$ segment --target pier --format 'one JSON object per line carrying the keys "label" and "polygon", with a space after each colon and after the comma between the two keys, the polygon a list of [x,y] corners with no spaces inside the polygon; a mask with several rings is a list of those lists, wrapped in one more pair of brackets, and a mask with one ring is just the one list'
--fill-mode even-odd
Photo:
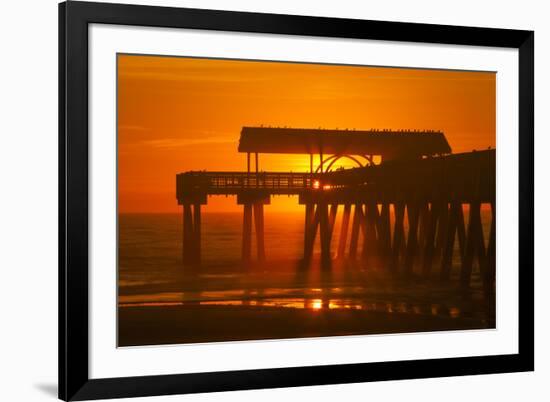
{"label": "pier", "polygon": [[[392,275],[408,280],[415,271],[425,278],[436,277],[445,282],[450,281],[453,253],[457,242],[460,256],[459,286],[469,288],[474,264],[479,268],[485,292],[494,290],[495,272],[495,193],[496,151],[492,149],[453,154],[443,133],[437,131],[339,130],[244,127],[241,132],[238,151],[246,155],[246,169],[240,172],[192,171],[176,174],[176,197],[183,210],[183,261],[186,266],[201,267],[201,207],[206,205],[210,196],[234,195],[243,209],[242,262],[246,265],[264,262],[269,248],[264,236],[264,213],[274,196],[295,195],[304,207],[303,267],[307,268],[311,262],[318,235],[320,240],[321,270],[330,270],[334,260],[362,260],[367,267],[387,269]],[[259,169],[260,157],[262,153],[309,154],[309,172],[267,172]],[[336,218],[341,213],[340,234],[335,256],[330,253]],[[484,235],[481,217],[482,207],[491,212],[490,232]],[[334,170],[335,163],[342,158],[350,159],[358,167]],[[256,235],[256,251],[252,250],[252,226]]]}

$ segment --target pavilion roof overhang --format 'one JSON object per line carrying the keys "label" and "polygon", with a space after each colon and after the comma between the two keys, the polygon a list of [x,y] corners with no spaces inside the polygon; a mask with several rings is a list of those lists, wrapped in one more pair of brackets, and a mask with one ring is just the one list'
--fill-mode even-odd
{"label": "pavilion roof overhang", "polygon": [[438,131],[376,130],[341,130],[265,127],[243,127],[240,136],[238,151],[249,153],[296,154],[317,154],[380,155],[384,159],[392,159],[400,157],[417,157],[451,153],[451,149],[443,133]]}

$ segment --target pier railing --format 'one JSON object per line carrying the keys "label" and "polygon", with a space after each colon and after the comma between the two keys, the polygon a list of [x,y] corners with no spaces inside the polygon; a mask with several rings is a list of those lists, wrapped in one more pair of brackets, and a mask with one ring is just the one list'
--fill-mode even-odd
{"label": "pier railing", "polygon": [[317,173],[269,172],[256,172],[190,171],[177,175],[177,200],[183,204],[186,200],[209,195],[242,195],[256,192],[266,196],[275,195],[296,195],[312,197],[324,196],[330,198],[346,200],[356,197],[363,198],[392,200],[418,198],[430,199],[439,198],[466,200],[475,198],[488,202],[494,201],[496,181],[495,174],[496,155],[495,150],[482,151],[412,160],[393,161],[374,166]]}
{"label": "pier railing", "polygon": [[177,175],[177,185],[178,197],[192,194],[193,193],[203,193],[215,195],[235,195],[247,190],[264,190],[271,194],[289,195],[298,194],[303,191],[315,187],[320,175],[313,173],[267,172],[250,173],[244,172],[219,172],[191,171]]}

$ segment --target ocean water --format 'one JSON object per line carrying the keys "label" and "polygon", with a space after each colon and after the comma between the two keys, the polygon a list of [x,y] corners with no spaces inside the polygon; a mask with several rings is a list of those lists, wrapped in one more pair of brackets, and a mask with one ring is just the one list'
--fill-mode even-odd
{"label": "ocean water", "polygon": [[[436,281],[405,286],[387,278],[387,266],[367,267],[357,262],[334,263],[330,273],[321,273],[318,258],[320,250],[317,238],[313,263],[305,274],[298,268],[303,251],[304,213],[272,213],[265,211],[265,227],[266,263],[262,266],[244,267],[240,260],[242,228],[242,213],[202,213],[202,263],[199,270],[184,269],[182,262],[182,214],[119,214],[119,248],[118,259],[119,305],[166,305],[188,303],[278,307],[283,308],[319,308],[379,310],[390,312],[410,312],[437,315],[443,314],[452,317],[471,316],[494,321],[484,301],[478,271],[474,269],[471,292],[466,296],[457,290],[457,284],[441,285]],[[336,221],[331,245],[332,255],[336,254],[340,230],[339,216]],[[490,210],[482,210],[483,229],[487,240],[490,222]],[[455,251],[452,276],[457,277],[460,263],[457,249]],[[438,261],[434,260],[434,275],[438,273]],[[253,241],[253,256],[256,247]]]}
{"label": "ocean water", "polygon": [[[153,289],[161,283],[176,282],[182,270],[182,231],[183,223],[181,214],[119,214],[119,286],[122,288],[148,284]],[[206,273],[232,272],[238,273],[243,271],[240,263],[242,235],[242,213],[202,213],[202,270]],[[303,242],[303,218],[299,213],[287,214],[265,214],[265,230],[266,256],[267,260],[288,261],[295,261],[301,258]],[[253,239],[253,249],[255,252],[255,239]]]}

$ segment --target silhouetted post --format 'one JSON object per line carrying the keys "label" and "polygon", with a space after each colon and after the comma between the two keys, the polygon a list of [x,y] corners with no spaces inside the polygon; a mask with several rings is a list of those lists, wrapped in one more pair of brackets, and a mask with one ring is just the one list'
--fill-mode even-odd
{"label": "silhouetted post", "polygon": [[491,201],[491,220],[486,260],[486,271],[484,277],[484,286],[486,294],[492,293],[494,285],[496,269],[496,224],[495,217],[496,219],[495,203]]}
{"label": "silhouetted post", "polygon": [[469,217],[465,251],[461,269],[460,281],[463,288],[469,287],[470,283],[474,255],[479,247],[479,237],[481,233],[480,206],[480,202],[476,201],[470,203]]}
{"label": "silhouetted post", "polygon": [[319,207],[315,208],[315,205],[309,202],[306,206],[306,214],[304,236],[304,260],[306,263],[310,263],[313,253],[313,249],[316,236],[317,228],[319,224],[320,217],[319,212]]}
{"label": "silhouetted post", "polygon": [[259,159],[257,151],[255,154],[255,165],[256,173],[260,172],[259,171]]}
{"label": "silhouetted post", "polygon": [[[484,184],[484,180],[487,180],[484,173],[488,170],[486,169],[475,169],[472,179],[471,190],[472,197],[474,201],[470,202],[470,206],[466,244],[461,272],[461,286],[465,288],[469,287],[471,278],[472,266],[474,255],[477,256],[478,265],[485,289],[486,289],[487,263],[485,245],[481,219],[481,198],[482,190],[486,187],[487,183]],[[487,162],[491,163],[490,154],[485,154],[479,153],[474,160],[485,163]],[[494,179],[491,185],[495,186]]]}
{"label": "silhouetted post", "polygon": [[398,202],[394,204],[394,212],[395,216],[394,231],[394,236],[392,250],[392,255],[390,267],[391,271],[395,273],[399,270],[399,256],[401,252],[402,246],[404,242],[404,222],[403,224],[405,207],[402,202]]}
{"label": "silhouetted post", "polygon": [[373,236],[375,244],[373,249],[373,253],[375,257],[375,261],[379,264],[381,260],[382,250],[382,234],[383,230],[380,225],[381,225],[381,216],[380,218],[381,210],[381,205],[373,201],[371,212],[371,219],[373,230],[374,236]]}
{"label": "silhouetted post", "polygon": [[376,224],[377,210],[375,211],[377,207],[375,203],[370,202],[365,205],[364,224],[363,250],[362,252],[364,260],[369,264],[372,264],[373,262],[377,247],[378,246],[376,236]]}
{"label": "silhouetted post", "polygon": [[251,260],[251,254],[252,220],[252,204],[248,203],[245,203],[243,209],[243,227],[242,250],[242,260],[245,265],[249,264]]}
{"label": "silhouetted post", "polygon": [[311,234],[310,229],[311,224],[312,226],[314,211],[314,205],[308,202],[305,206],[304,232],[304,261],[309,261],[311,257],[309,252],[308,247],[310,243],[310,239],[309,238]]}
{"label": "silhouetted post", "polygon": [[259,262],[265,262],[265,251],[264,228],[264,207],[262,203],[255,203],[253,207],[254,209],[254,217],[256,237],[257,249],[257,257]]}
{"label": "silhouetted post", "polygon": [[265,248],[264,225],[264,205],[270,204],[270,197],[263,192],[253,190],[247,191],[237,194],[237,203],[243,207],[242,261],[245,265],[249,265],[252,260],[252,220],[254,220],[256,236],[257,254],[257,259],[261,262],[265,260]]}
{"label": "silhouetted post", "polygon": [[413,271],[413,267],[416,255],[417,255],[418,239],[418,230],[420,207],[418,201],[410,201],[407,206],[407,210],[409,227],[407,241],[406,253],[404,267],[405,277],[409,279]]}
{"label": "silhouetted post", "polygon": [[463,209],[462,204],[458,202],[456,209],[456,218],[457,216],[456,224],[457,236],[459,245],[459,249],[461,260],[464,258],[465,246],[465,225]]}
{"label": "silhouetted post", "polygon": [[[452,266],[452,261],[455,242],[455,238],[457,231],[457,227],[459,219],[459,215],[462,210],[462,206],[460,202],[452,201],[449,208],[447,203],[442,203],[440,207],[441,208],[440,215],[440,221],[444,219],[447,221],[445,239],[442,252],[440,275],[440,279],[447,282],[450,278],[450,274]],[[444,218],[447,214],[448,218]],[[440,225],[440,230],[442,230]]]}
{"label": "silhouetted post", "polygon": [[[426,238],[427,230],[428,225],[429,227],[430,211],[430,207],[428,202],[422,202],[420,205],[419,219],[418,238],[418,247],[421,251],[424,247]],[[423,258],[423,255],[420,256]]]}
{"label": "silhouetted post", "polygon": [[334,228],[337,212],[338,208],[338,204],[331,204],[329,212],[329,235],[331,240]]}
{"label": "silhouetted post", "polygon": [[370,215],[370,221],[372,234],[373,243],[372,250],[372,254],[374,263],[380,263],[381,248],[380,246],[381,242],[380,221],[380,216],[379,207],[376,202],[372,202],[369,209]]}
{"label": "silhouetted post", "polygon": [[345,250],[347,241],[347,237],[349,228],[350,215],[351,209],[351,204],[345,204],[341,224],[339,242],[337,256],[340,259],[345,257]]}
{"label": "silhouetted post", "polygon": [[183,263],[186,265],[191,265],[193,261],[193,244],[194,238],[193,234],[192,209],[190,204],[187,203],[183,205]]}
{"label": "silhouetted post", "polygon": [[438,224],[435,250],[434,254],[438,257],[442,255],[443,250],[445,246],[448,231],[449,217],[450,219],[449,207],[447,201],[439,213],[441,213],[440,218]]}
{"label": "silhouetted post", "polygon": [[320,228],[321,250],[321,267],[324,269],[330,268],[331,262],[331,254],[330,249],[331,237],[329,220],[328,209],[328,205],[324,201],[316,205],[319,212],[319,224]]}
{"label": "silhouetted post", "polygon": [[361,222],[363,216],[362,209],[362,204],[356,203],[354,208],[354,212],[352,224],[351,239],[350,238],[349,259],[355,259],[357,254],[357,249],[358,243],[359,233]]}
{"label": "silhouetted post", "polygon": [[201,261],[201,204],[197,203],[193,205],[193,229],[194,239],[193,243],[194,249],[194,265],[200,265]]}
{"label": "silhouetted post", "polygon": [[486,275],[487,266],[485,242],[481,218],[481,205],[480,203],[479,212],[479,219],[476,225],[477,236],[476,237],[477,245],[476,249],[476,253],[479,269],[483,281]]}
{"label": "silhouetted post", "polygon": [[385,266],[391,253],[391,228],[389,208],[390,208],[389,203],[385,202],[381,206],[380,214],[378,220],[379,223],[378,228],[378,237],[380,252],[381,260]]}
{"label": "silhouetted post", "polygon": [[427,278],[430,276],[432,267],[435,245],[435,238],[437,223],[440,214],[441,204],[437,201],[431,203],[431,207],[428,208],[428,212],[425,227],[424,248],[422,262],[422,273],[423,277]]}
{"label": "silhouetted post", "polygon": [[366,237],[366,205],[362,204],[360,208],[361,212],[360,227],[360,234],[362,235],[363,239],[363,241]]}

